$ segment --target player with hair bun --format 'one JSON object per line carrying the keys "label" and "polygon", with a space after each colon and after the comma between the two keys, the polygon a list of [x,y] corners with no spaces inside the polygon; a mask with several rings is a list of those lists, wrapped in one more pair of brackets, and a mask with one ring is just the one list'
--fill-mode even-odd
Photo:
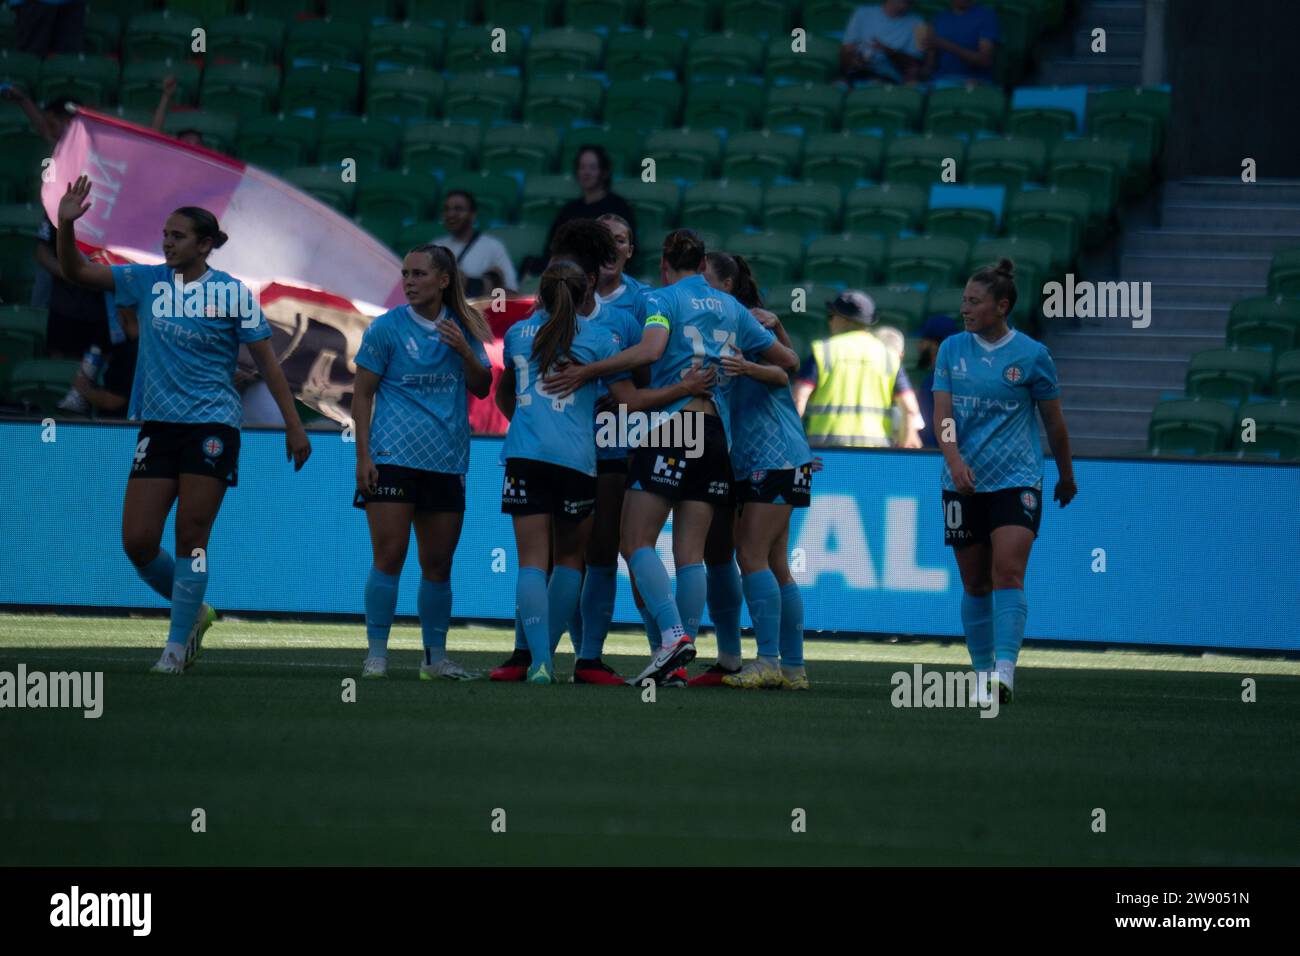
{"label": "player with hair bun", "polygon": [[1037,405],[1060,476],[1053,496],[1064,508],[1077,494],[1054,362],[1046,346],[1009,327],[1007,318],[1017,299],[1013,263],[1005,258],[972,274],[965,287],[961,309],[965,331],[946,338],[934,362],[934,426],[944,461],[941,479],[946,543],[953,547],[963,586],[961,616],[972,665],[1004,704],[1012,701],[1015,668],[1024,633],[1027,612],[1023,576],[1041,518],[1043,457],[1033,413]]}

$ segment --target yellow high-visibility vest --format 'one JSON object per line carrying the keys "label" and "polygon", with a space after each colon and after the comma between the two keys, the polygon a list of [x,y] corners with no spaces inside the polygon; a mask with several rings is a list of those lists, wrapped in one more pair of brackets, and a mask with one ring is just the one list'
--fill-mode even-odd
{"label": "yellow high-visibility vest", "polygon": [[823,447],[881,447],[889,445],[892,428],[891,412],[899,362],[894,355],[866,329],[840,333],[813,343],[813,353],[817,370],[817,384],[805,408],[805,428],[810,444]]}

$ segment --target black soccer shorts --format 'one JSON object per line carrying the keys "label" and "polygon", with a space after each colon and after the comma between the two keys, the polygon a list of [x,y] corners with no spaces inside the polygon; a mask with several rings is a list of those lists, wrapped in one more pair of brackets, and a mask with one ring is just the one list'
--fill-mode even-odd
{"label": "black soccer shorts", "polygon": [[634,451],[629,467],[627,488],[650,492],[672,501],[695,500],[725,507],[731,503],[733,476],[725,433],[720,419],[713,415],[703,415],[704,435],[698,457],[688,457],[686,447],[655,448],[642,446]]}
{"label": "black soccer shorts", "polygon": [[568,521],[580,522],[594,513],[597,483],[596,477],[548,462],[522,458],[508,458],[506,464],[502,493],[501,513],[513,515],[549,514]]}
{"label": "black soccer shorts", "polygon": [[196,424],[147,421],[143,423],[137,437],[137,443],[129,478],[164,478],[177,479],[181,473],[204,475],[217,478],[231,488],[237,485],[237,470],[241,436],[239,429],[223,424]]}
{"label": "black soccer shorts", "polygon": [[945,528],[945,543],[957,547],[989,542],[992,531],[998,527],[1016,525],[1028,528],[1037,536],[1041,518],[1042,505],[1040,489],[1029,487],[1003,489],[963,496],[954,491],[943,490],[942,496]]}
{"label": "black soccer shorts", "polygon": [[389,464],[377,464],[378,479],[374,488],[355,492],[353,503],[355,507],[364,509],[368,503],[392,502],[414,504],[416,512],[464,512],[466,508],[465,475],[446,473]]}

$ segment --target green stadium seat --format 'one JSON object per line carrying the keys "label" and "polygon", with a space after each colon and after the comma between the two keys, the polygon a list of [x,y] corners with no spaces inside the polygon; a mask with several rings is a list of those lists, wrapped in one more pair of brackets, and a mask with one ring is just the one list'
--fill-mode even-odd
{"label": "green stadium seat", "polygon": [[327,116],[333,113],[356,113],[360,91],[360,71],[346,62],[296,65],[287,69],[281,91],[280,106],[282,112],[310,112],[317,116]]}
{"label": "green stadium seat", "polygon": [[[1300,460],[1300,403],[1283,401],[1249,403],[1241,407],[1234,423],[1234,446],[1239,449],[1258,453],[1275,452],[1282,460]],[[1255,422],[1255,442],[1245,442],[1242,437],[1247,418]]]}
{"label": "green stadium seat", "polygon": [[1300,402],[1300,349],[1294,349],[1277,355],[1271,387],[1272,394],[1276,399],[1291,402]]}
{"label": "green stadium seat", "polygon": [[201,97],[204,108],[250,118],[257,117],[275,111],[281,80],[279,69],[274,66],[245,63],[235,64],[216,64],[207,65],[204,71]]}
{"label": "green stadium seat", "polygon": [[543,29],[548,25],[550,4],[549,0],[483,0],[483,18],[485,23],[491,27],[529,28],[535,30]]}
{"label": "green stadium seat", "polygon": [[810,135],[826,133],[837,127],[843,103],[844,93],[836,86],[819,82],[806,82],[801,84],[773,86],[769,89],[764,120],[765,128],[776,129],[795,126]]}
{"label": "green stadium seat", "polygon": [[802,6],[802,24],[810,34],[843,33],[854,11],[860,4],[855,0],[807,0]]}
{"label": "green stadium seat", "polygon": [[903,285],[885,285],[868,287],[863,290],[871,297],[875,305],[875,313],[879,324],[897,327],[906,335],[918,331],[925,318],[927,297],[926,293],[919,289]]}
{"label": "green stadium seat", "polygon": [[328,62],[342,61],[360,64],[363,59],[364,40],[365,32],[352,22],[341,22],[330,19],[313,19],[290,24],[286,36],[283,56],[286,61],[309,60]]}
{"label": "green stadium seat", "polygon": [[1262,394],[1271,378],[1273,359],[1271,353],[1253,350],[1215,349],[1198,352],[1191,357],[1186,375],[1186,393],[1190,398],[1210,399],[1238,403],[1246,401],[1253,395]]}
{"label": "green stadium seat", "polygon": [[718,5],[721,7],[722,25],[723,30],[740,31],[783,39],[788,49],[791,5],[787,0],[729,0]]}
{"label": "green stadium seat", "polygon": [[368,0],[364,4],[349,0],[322,0],[326,16],[334,20],[349,22],[357,26],[368,26],[373,22],[398,20],[400,0]]}
{"label": "green stadium seat", "polygon": [[683,224],[702,231],[706,230],[728,235],[745,226],[757,222],[762,199],[762,187],[748,183],[722,180],[695,183],[686,187],[682,213]]}
{"label": "green stadium seat", "polygon": [[953,286],[951,287],[936,287],[928,290],[926,310],[927,316],[936,315],[946,315],[960,322],[960,311],[964,296],[964,287]]}
{"label": "green stadium seat", "polygon": [[1153,176],[1153,166],[1158,153],[1160,137],[1160,123],[1152,116],[1145,113],[1109,113],[1089,118],[1089,134],[1105,139],[1127,143],[1130,148],[1130,161],[1124,176],[1123,189],[1125,196],[1131,198],[1139,196],[1149,189]]}
{"label": "green stadium seat", "polygon": [[404,224],[402,219],[390,216],[358,213],[354,218],[354,223],[401,258],[407,250],[401,247],[400,239]]}
{"label": "green stadium seat", "polygon": [[991,5],[996,9],[1000,39],[996,49],[993,71],[996,83],[1004,87],[1018,84],[1024,76],[1027,57],[1038,33],[1037,12],[1026,0],[996,0]]}
{"label": "green stadium seat", "polygon": [[837,284],[849,287],[865,287],[881,280],[886,252],[886,241],[878,236],[845,233],[818,237],[808,245],[804,261],[803,278],[810,281]]}
{"label": "green stadium seat", "polygon": [[33,354],[38,355],[44,352],[48,319],[48,312],[46,308],[17,304],[0,304],[0,331],[13,336],[29,339],[32,344]]}
{"label": "green stadium seat", "polygon": [[669,129],[650,134],[645,138],[643,146],[646,157],[655,159],[656,177],[661,180],[678,179],[692,181],[706,180],[713,178],[721,160],[723,147],[721,137],[710,130]]}
{"label": "green stadium seat", "polygon": [[523,104],[523,117],[525,121],[536,124],[562,127],[573,120],[593,120],[599,116],[604,95],[604,85],[601,80],[591,76],[580,76],[572,74],[565,76],[545,76],[529,78]]}
{"label": "green stadium seat", "polygon": [[598,69],[603,52],[604,41],[600,34],[567,27],[536,33],[532,36],[525,55],[525,69],[529,77],[548,75],[565,75]]}
{"label": "green stadium seat", "polygon": [[884,175],[887,182],[927,187],[941,181],[945,165],[950,160],[956,163],[956,171],[961,169],[964,157],[965,144],[957,137],[944,137],[925,134],[917,136],[897,136],[889,140],[884,163]]}
{"label": "green stadium seat", "polygon": [[167,10],[157,12],[137,13],[127,21],[122,41],[123,61],[138,60],[161,60],[170,58],[179,62],[195,55],[193,48],[194,30],[202,28],[202,21],[197,17]]}
{"label": "green stadium seat", "polygon": [[[84,52],[99,55],[114,55],[118,54],[122,33],[122,18],[114,13],[88,9],[85,14],[84,29]],[[13,43],[0,41],[0,47],[11,47]]]}
{"label": "green stadium seat", "polygon": [[278,62],[281,58],[286,27],[283,20],[247,14],[243,16],[226,17],[212,23],[208,33],[208,56],[212,64],[224,61],[264,65]]}
{"label": "green stadium seat", "polygon": [[448,35],[444,67],[450,73],[477,73],[516,66],[522,66],[526,43],[524,34],[516,29],[505,29],[504,48],[494,42],[491,28],[486,25],[458,27]]}
{"label": "green stadium seat", "polygon": [[[0,324],[0,401],[5,401],[4,396],[8,396],[8,384],[14,368],[21,363],[38,357],[44,349],[38,349],[34,338],[24,333],[11,330]],[[0,306],[0,321],[3,321],[4,313],[12,306]]]}
{"label": "green stadium seat", "polygon": [[1300,295],[1300,248],[1278,250],[1274,255],[1270,263],[1268,279],[1268,291],[1270,295],[1291,297]]}
{"label": "green stadium seat", "polygon": [[994,235],[997,231],[997,219],[992,211],[982,208],[947,207],[939,208],[932,207],[926,215],[924,229],[927,234],[938,237],[947,237],[959,239],[971,245],[986,236]]}
{"label": "green stadium seat", "polygon": [[1120,195],[1120,184],[1129,164],[1131,148],[1126,142],[1098,138],[1061,140],[1052,148],[1048,171],[1048,182],[1059,187],[1080,189],[1089,193],[1091,221],[1096,225],[1104,223],[1118,202]]}
{"label": "green stadium seat", "polygon": [[409,66],[403,69],[374,73],[370,75],[365,98],[366,112],[371,115],[383,117],[399,122],[428,119],[437,103],[443,99],[446,82],[440,74],[424,68]]}
{"label": "green stadium seat", "polygon": [[[37,94],[42,62],[33,54],[7,49],[0,49],[0,82],[8,82],[19,86],[27,93],[33,96]],[[17,119],[17,111],[7,110],[7,113]],[[22,118],[22,123],[26,125],[26,120]]]}
{"label": "green stadium seat", "polygon": [[57,409],[58,404],[66,394],[70,385],[80,366],[80,362],[76,360],[46,359],[31,359],[19,363],[12,369],[9,379],[9,395],[11,399],[34,413],[61,418],[70,417],[68,413]]}
{"label": "green stadium seat", "polygon": [[183,131],[192,130],[201,134],[205,147],[220,152],[229,153],[233,148],[236,139],[239,121],[237,116],[201,110],[178,110],[169,113],[164,122],[164,130],[168,135],[177,136]]}
{"label": "green stadium seat", "polygon": [[1026,182],[1043,182],[1046,174],[1047,145],[1042,140],[1022,137],[976,139],[968,146],[963,181],[983,185],[1002,185],[1010,192],[1020,191]]}
{"label": "green stadium seat", "polygon": [[646,154],[643,149],[643,134],[635,129],[606,125],[602,126],[574,126],[565,131],[563,151],[559,168],[567,173],[573,171],[579,149],[587,144],[602,146],[609,155],[615,175],[640,175],[642,160]]}
{"label": "green stadium seat", "polygon": [[834,299],[841,290],[842,286],[804,281],[785,284],[769,285],[764,296],[765,307],[777,315],[794,343],[794,349],[802,360],[811,356],[811,341],[829,336],[829,330],[826,303]]}
{"label": "green stadium seat", "polygon": [[603,116],[604,123],[612,127],[630,129],[646,132],[673,128],[678,124],[683,96],[681,87],[675,79],[662,78],[624,79],[611,82],[605,97]]}
{"label": "green stadium seat", "polygon": [[343,181],[340,168],[336,166],[320,166],[297,167],[285,171],[282,178],[301,191],[316,198],[327,205],[346,215],[351,215],[357,184]]}
{"label": "green stadium seat", "polygon": [[694,82],[707,78],[716,79],[760,73],[764,49],[763,41],[757,36],[749,33],[736,33],[728,31],[724,33],[695,35],[691,40],[688,47],[685,64],[687,81]]}
{"label": "green stadium seat", "polygon": [[522,172],[528,176],[549,174],[554,171],[560,147],[560,133],[552,127],[526,124],[518,126],[503,126],[486,130],[483,137],[480,160],[481,168],[490,172]]}
{"label": "green stadium seat", "polygon": [[466,171],[476,167],[482,138],[482,128],[477,124],[448,121],[412,122],[405,127],[399,162],[412,171],[450,173]]}
{"label": "green stadium seat", "polygon": [[236,148],[237,155],[249,164],[277,171],[310,164],[315,161],[317,144],[320,137],[320,121],[307,117],[279,114],[258,117],[246,120],[240,125]]}
{"label": "green stadium seat", "polygon": [[[359,216],[378,220],[387,219],[401,222],[420,219],[438,210],[438,180],[428,173],[413,173],[406,171],[380,171],[358,177],[358,186],[356,196],[356,211]],[[398,240],[395,234],[391,241]]]}
{"label": "green stadium seat", "polygon": [[643,17],[646,28],[658,31],[685,33],[693,36],[710,31],[714,26],[716,7],[714,0],[645,0]]}
{"label": "green stadium seat", "polygon": [[842,191],[836,184],[801,182],[770,186],[765,194],[762,212],[762,223],[764,229],[802,235],[835,231],[839,223],[843,197]]}
{"label": "green stadium seat", "polygon": [[638,242],[642,251],[653,251],[657,261],[662,241],[666,233],[676,225],[681,204],[681,189],[676,183],[661,178],[658,182],[644,182],[638,177],[630,177],[615,182],[615,191],[634,207],[637,220]]}
{"label": "green stadium seat", "polygon": [[768,184],[775,178],[793,176],[798,165],[802,146],[801,138],[791,134],[764,130],[731,135],[726,142],[722,171],[723,178],[755,180]]}
{"label": "green stadium seat", "polygon": [[889,133],[912,131],[918,128],[924,103],[924,92],[914,87],[880,83],[872,83],[849,91],[845,99],[842,123],[843,129],[862,129],[877,128]]}
{"label": "green stadium seat", "polygon": [[761,83],[742,82],[732,78],[722,82],[708,82],[691,85],[688,92],[684,116],[684,125],[694,128],[723,128],[729,133],[740,132],[755,126],[759,117],[764,98],[765,91]]}
{"label": "green stadium seat", "polygon": [[1279,297],[1256,297],[1239,300],[1232,306],[1227,329],[1227,342],[1230,347],[1241,348],[1266,349],[1276,355],[1300,346],[1300,300]]}
{"label": "green stadium seat", "polygon": [[1169,88],[1147,87],[1095,90],[1090,96],[1087,111],[1089,128],[1100,133],[1095,127],[1098,121],[1108,117],[1127,115],[1146,115],[1157,123],[1156,149],[1163,145],[1163,132],[1169,120],[1172,98]]}
{"label": "green stadium seat", "polygon": [[721,246],[727,254],[743,256],[749,265],[758,285],[765,288],[774,284],[791,283],[799,274],[803,257],[802,243],[799,234],[784,232],[741,232],[730,235]]}
{"label": "green stadium seat", "polygon": [[1076,131],[1077,117],[1072,110],[1054,107],[1035,107],[1031,108],[1014,108],[1007,114],[1006,129],[1008,133],[1019,137],[1034,138],[1050,144]]}
{"label": "green stadium seat", "polygon": [[563,175],[529,176],[524,183],[520,209],[520,220],[522,224],[548,228],[563,205],[581,194],[573,176]]}
{"label": "green stadium seat", "polygon": [[[483,224],[509,221],[513,219],[519,196],[519,184],[515,177],[505,174],[461,172],[445,176],[443,183],[443,196],[454,190],[464,190],[474,195],[478,208],[478,223]],[[577,193],[576,186],[572,192]]]}
{"label": "green stadium seat", "polygon": [[406,0],[405,6],[407,19],[416,22],[432,21],[449,25],[468,22],[473,18],[478,6],[478,0]]}
{"label": "green stadium seat", "polygon": [[522,83],[519,77],[487,73],[458,75],[448,79],[444,103],[444,116],[449,119],[464,120],[476,120],[481,123],[497,120],[512,120],[517,116],[522,93]]}
{"label": "green stadium seat", "polygon": [[838,43],[822,37],[807,35],[805,49],[798,51],[792,50],[790,35],[786,33],[769,39],[765,52],[765,74],[769,85],[785,83],[828,83],[836,78],[838,67]]}
{"label": "green stadium seat", "polygon": [[434,239],[446,235],[446,229],[441,221],[431,219],[402,224],[399,230],[395,250],[400,255],[417,246],[429,243]]}
{"label": "green stadium seat", "polygon": [[963,135],[972,136],[979,131],[999,131],[1008,105],[1001,89],[992,85],[978,84],[973,86],[950,87],[932,90],[927,101],[923,129],[939,135]]}
{"label": "green stadium seat", "polygon": [[377,23],[370,28],[364,59],[367,70],[373,71],[378,64],[426,69],[436,69],[442,65],[445,32],[428,25],[409,21]]}
{"label": "green stadium seat", "polygon": [[646,30],[639,32],[628,31],[614,34],[608,41],[605,56],[605,70],[612,82],[643,79],[647,74],[669,71],[677,72],[685,57],[686,41],[672,32]]}
{"label": "green stadium seat", "polygon": [[550,224],[542,225],[523,223],[515,225],[502,226],[492,229],[492,236],[503,243],[517,272],[522,271],[524,258],[546,256],[545,244]]}
{"label": "green stadium seat", "polygon": [[896,239],[890,245],[885,267],[885,276],[887,284],[924,284],[938,287],[955,285],[964,280],[963,272],[970,252],[970,245],[965,241],[949,237],[916,236]]}
{"label": "green stadium seat", "polygon": [[801,176],[806,181],[835,183],[846,193],[861,181],[878,179],[883,159],[885,141],[881,137],[845,131],[840,133],[823,133],[806,137]]}
{"label": "green stadium seat", "polygon": [[1077,259],[1089,209],[1088,195],[1075,190],[1052,189],[1032,189],[1013,194],[1009,198],[1005,231],[1010,235],[1047,241],[1053,249],[1051,271],[1053,275],[1065,272]]}
{"label": "green stadium seat", "polygon": [[238,4],[238,0],[167,0],[166,9],[173,13],[184,13],[201,19],[206,22],[229,15],[234,12]]}
{"label": "green stadium seat", "polygon": [[39,100],[47,100],[62,96],[72,97],[80,102],[114,106],[119,82],[119,66],[117,61],[103,56],[88,56],[84,54],[64,54],[49,57],[43,64],[39,84]]}
{"label": "green stadium seat", "polygon": [[902,230],[918,230],[926,211],[928,191],[920,187],[906,184],[886,183],[881,185],[854,189],[846,197],[844,229],[852,233],[876,234],[891,237]]}
{"label": "green stadium seat", "polygon": [[[51,155],[51,147],[40,137],[28,128],[20,128],[3,132],[5,147],[0,152],[0,202],[18,202],[39,201],[39,194],[42,186],[41,175],[43,171],[42,161]],[[25,127],[26,118],[18,114]]]}
{"label": "green stadium seat", "polygon": [[362,172],[372,173],[390,166],[397,154],[403,130],[399,124],[381,116],[370,115],[362,117],[337,117],[321,121],[317,164],[337,168],[344,159],[355,160],[359,181],[363,180]]}
{"label": "green stadium seat", "polygon": [[198,66],[186,61],[161,60],[128,63],[123,68],[117,98],[119,105],[129,109],[152,110],[156,108],[161,95],[164,78],[169,75],[175,75],[177,86],[171,102],[176,105],[194,105],[198,98],[200,74]]}
{"label": "green stadium seat", "polygon": [[1155,455],[1197,455],[1227,450],[1230,435],[1237,419],[1232,406],[1222,402],[1205,401],[1189,398],[1175,398],[1159,403],[1153,411],[1148,429],[1147,444]]}
{"label": "green stadium seat", "polygon": [[[966,267],[966,272],[972,272],[984,266],[995,263],[1002,258],[1008,258],[1014,263],[1017,275],[1025,268],[1045,277],[1052,269],[1052,248],[1049,243],[1036,239],[1018,236],[982,239],[973,245]],[[1018,282],[1021,288],[1028,289],[1026,285]]]}
{"label": "green stadium seat", "polygon": [[565,25],[578,29],[590,29],[596,27],[616,28],[626,23],[630,22],[633,4],[630,0],[564,0],[562,17]]}

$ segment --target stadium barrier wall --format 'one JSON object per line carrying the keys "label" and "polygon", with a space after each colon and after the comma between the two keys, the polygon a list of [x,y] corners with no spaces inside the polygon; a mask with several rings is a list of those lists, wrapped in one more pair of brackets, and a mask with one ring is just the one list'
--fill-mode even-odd
{"label": "stadium barrier wall", "polygon": [[[1180,461],[1084,459],[1075,463],[1080,496],[1064,511],[1050,500],[1057,474],[1047,462],[1044,517],[1027,575],[1028,637],[1084,642],[1299,651],[1300,467]],[[826,450],[824,470],[814,477],[813,506],[795,513],[790,536],[792,570],[805,592],[806,626],[811,631],[957,636],[961,587],[954,560],[944,544],[939,488],[940,459],[936,453]],[[137,435],[134,425],[59,424],[53,436],[37,422],[0,422],[0,605],[147,608],[164,604],[136,575],[120,548],[120,506]],[[210,603],[229,611],[361,614],[364,581],[371,559],[364,513],[352,506],[355,449],[336,432],[312,432],[313,457],[299,474],[286,461],[282,433],[250,428],[244,432],[238,486],[228,493],[209,545]],[[501,439],[475,438],[472,447],[466,523],[453,570],[454,617],[511,620],[516,563],[511,523],[499,511]],[[415,616],[419,572],[413,543],[401,580],[398,614]],[[625,570],[621,569],[615,621],[639,625]],[[658,541],[671,572],[670,527]],[[169,518],[163,545],[172,551],[173,529]]]}

